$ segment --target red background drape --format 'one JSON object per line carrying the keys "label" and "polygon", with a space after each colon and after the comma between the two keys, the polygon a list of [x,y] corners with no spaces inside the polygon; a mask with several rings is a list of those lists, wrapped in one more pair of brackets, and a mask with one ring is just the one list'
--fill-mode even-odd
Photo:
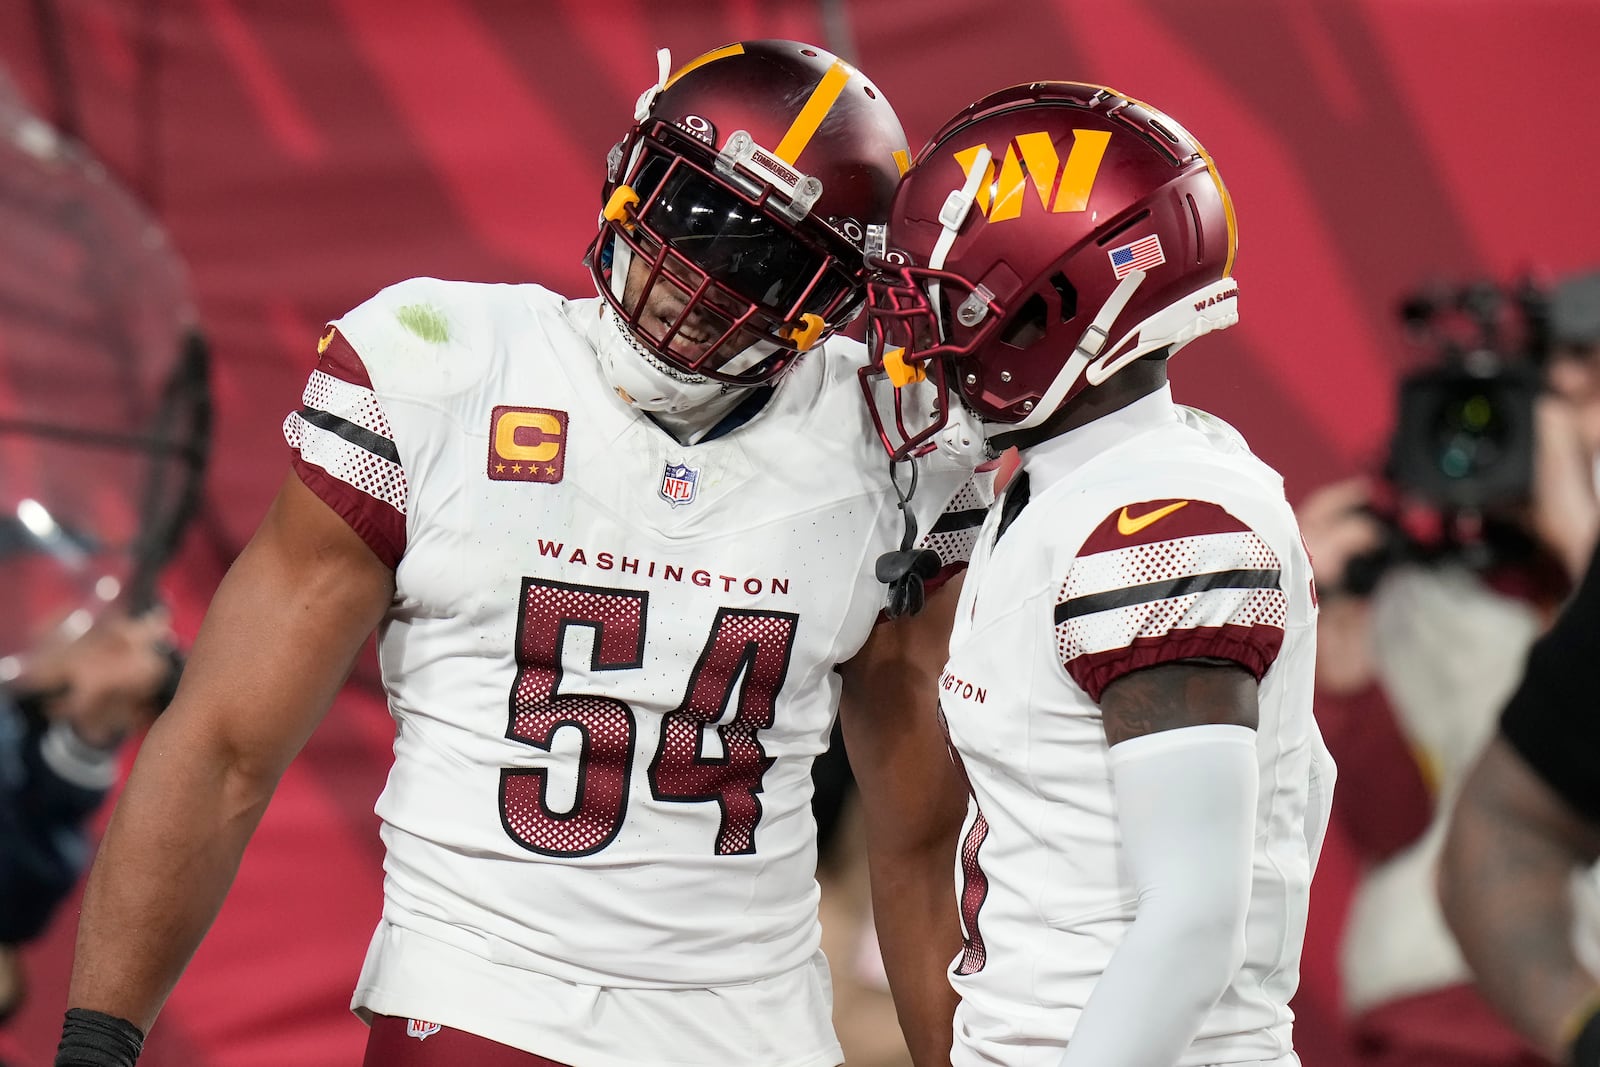
{"label": "red background drape", "polygon": [[[392,281],[413,275],[535,281],[580,295],[590,284],[578,260],[593,228],[605,152],[629,123],[635,96],[655,79],[654,48],[668,45],[679,62],[732,38],[779,36],[814,40],[854,58],[896,104],[915,148],[953,111],[992,88],[1037,77],[1106,83],[1172,112],[1209,148],[1234,195],[1240,221],[1241,326],[1185,351],[1172,366],[1178,397],[1232,420],[1287,477],[1292,499],[1326,479],[1376,465],[1388,430],[1396,372],[1423,357],[1405,349],[1394,312],[1399,296],[1426,278],[1510,277],[1528,266],[1556,274],[1600,262],[1600,203],[1595,184],[1600,6],[1581,0],[1135,0],[1114,4],[1035,0],[975,4],[952,0],[179,0],[60,0],[66,95],[41,31],[40,3],[0,1],[0,60],[42,114],[71,127],[159,217],[187,262],[216,355],[217,442],[206,507],[166,585],[188,634],[225,564],[244,542],[286,468],[278,423],[297,399],[321,324]],[[371,808],[387,764],[389,725],[366,669],[283,782],[218,924],[171,1001],[145,1062],[157,1065],[349,1064],[364,1035],[344,1006],[379,904],[379,852]],[[1334,946],[1352,864],[1335,837],[1320,876],[1307,959],[1300,1044],[1307,1067],[1338,1067]],[[74,915],[68,914],[32,957],[36,995],[14,1036],[41,1063],[52,1043]]]}

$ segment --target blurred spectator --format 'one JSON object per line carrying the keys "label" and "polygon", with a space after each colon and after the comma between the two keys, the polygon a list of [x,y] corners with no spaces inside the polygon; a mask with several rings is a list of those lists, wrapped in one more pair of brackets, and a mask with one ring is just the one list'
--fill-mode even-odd
{"label": "blurred spectator", "polygon": [[156,582],[197,508],[210,439],[209,362],[183,263],[145,205],[86,146],[36,113],[0,69],[0,585],[7,595],[0,619],[0,1022],[17,1010],[26,993],[20,947],[38,937],[73,890],[89,858],[88,824],[117,777],[119,746],[146,726],[171,695],[181,663],[164,613],[147,610],[156,602]]}
{"label": "blurred spectator", "polygon": [[1524,677],[1501,717],[1500,727],[1463,787],[1447,833],[1438,882],[1444,911],[1485,996],[1526,1036],[1560,1062],[1592,1067],[1600,1064],[1600,982],[1583,962],[1575,937],[1574,875],[1600,858],[1600,719],[1595,716],[1591,667],[1600,657],[1600,562],[1598,558],[1552,629],[1533,646]]}
{"label": "blurred spectator", "polygon": [[1588,560],[1600,522],[1595,473],[1600,450],[1600,365],[1593,354],[1600,339],[1600,273],[1569,280],[1553,289],[1546,304],[1548,337],[1541,341],[1542,388],[1531,403],[1532,450],[1526,490],[1515,505],[1432,516],[1445,547],[1417,551],[1413,502],[1390,500],[1391,486],[1356,478],[1308,494],[1299,511],[1322,597],[1319,627],[1318,715],[1345,782],[1334,816],[1364,863],[1346,924],[1340,964],[1344,995],[1363,1062],[1373,1065],[1510,1067],[1541,1062],[1479,997],[1438,906],[1432,883],[1449,815],[1466,774],[1493,732],[1496,716],[1517,683],[1528,648],[1550,621]]}
{"label": "blurred spectator", "polygon": [[107,795],[116,778],[118,750],[125,739],[145,727],[164,706],[175,687],[180,662],[165,613],[155,611],[136,618],[108,613],[81,632],[61,627],[26,656],[14,660],[17,672],[0,691],[0,1021],[19,1008],[26,991],[18,948],[40,934],[59,905],[70,895],[91,854],[85,825]]}
{"label": "blurred spectator", "polygon": [[24,994],[18,947],[38,936],[73,889],[90,855],[85,826],[116,779],[119,745],[147,725],[170,697],[181,665],[165,612],[146,610],[157,601],[156,584],[197,507],[210,442],[209,360],[183,263],[148,209],[87,147],[40,116],[0,69],[0,581],[7,611],[0,615],[0,1020],[15,1010]]}

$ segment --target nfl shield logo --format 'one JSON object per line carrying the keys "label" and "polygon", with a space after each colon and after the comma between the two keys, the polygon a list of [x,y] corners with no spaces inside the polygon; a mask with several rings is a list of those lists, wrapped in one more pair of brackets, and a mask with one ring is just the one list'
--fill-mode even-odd
{"label": "nfl shield logo", "polygon": [[694,499],[699,470],[683,464],[666,464],[659,492],[659,495],[674,507],[690,503]]}
{"label": "nfl shield logo", "polygon": [[407,1020],[407,1036],[422,1041],[431,1036],[440,1032],[443,1028],[440,1024],[418,1019],[412,1018]]}

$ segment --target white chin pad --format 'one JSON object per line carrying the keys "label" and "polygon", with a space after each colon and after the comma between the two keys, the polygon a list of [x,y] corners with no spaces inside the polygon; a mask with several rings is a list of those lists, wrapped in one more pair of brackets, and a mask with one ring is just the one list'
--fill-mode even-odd
{"label": "white chin pad", "polygon": [[952,396],[950,402],[951,409],[947,423],[936,435],[935,440],[939,451],[963,459],[986,458],[989,453],[987,438],[991,430],[956,397]]}
{"label": "white chin pad", "polygon": [[674,414],[702,406],[724,395],[728,388],[719,382],[666,367],[644,349],[620,321],[609,306],[604,306],[603,321],[595,336],[600,366],[607,383],[630,403],[641,410]]}
{"label": "white chin pad", "polygon": [[1174,352],[1199,336],[1236,325],[1238,321],[1237,297],[1238,285],[1232,278],[1224,277],[1168,305],[1143,321],[1122,338],[1087,371],[1091,384],[1098,384],[1132,360],[1163,347]]}

